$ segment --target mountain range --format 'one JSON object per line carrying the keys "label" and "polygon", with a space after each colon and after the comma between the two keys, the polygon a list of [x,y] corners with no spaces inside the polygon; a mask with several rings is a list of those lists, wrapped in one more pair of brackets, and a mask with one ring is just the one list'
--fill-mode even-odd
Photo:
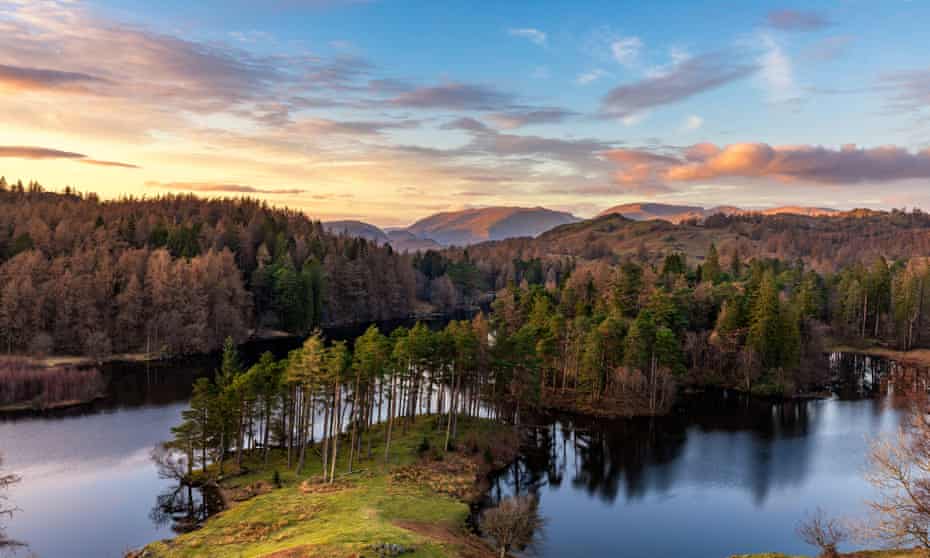
{"label": "mountain range", "polygon": [[618,214],[633,220],[650,220],[657,219],[677,223],[691,219],[696,219],[700,220],[715,214],[747,214],[756,213],[764,215],[789,214],[812,216],[822,216],[839,214],[839,210],[827,208],[796,206],[785,206],[762,209],[749,209],[725,205],[706,208],[699,206],[676,205],[646,202],[625,204],[612,207],[600,213],[598,217],[614,214]]}
{"label": "mountain range", "polygon": [[[456,245],[464,246],[519,237],[535,237],[559,226],[585,221],[569,213],[538,207],[531,208],[515,207],[485,207],[437,213],[417,221],[408,227],[384,229],[368,223],[352,220],[331,221],[322,223],[328,232],[359,237],[382,244],[389,244],[397,251],[420,251]],[[724,205],[707,208],[700,206],[641,202],[618,205],[602,211],[596,218],[617,214],[636,221],[660,220],[675,223],[694,219],[701,220],[716,214],[744,214],[757,213],[765,215],[788,214],[811,216],[824,216],[840,214],[839,210],[827,208],[796,206],[785,206],[763,209],[750,209]]]}

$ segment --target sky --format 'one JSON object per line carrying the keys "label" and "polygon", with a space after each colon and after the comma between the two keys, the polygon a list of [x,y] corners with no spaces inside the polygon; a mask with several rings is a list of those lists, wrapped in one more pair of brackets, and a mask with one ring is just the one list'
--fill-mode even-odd
{"label": "sky", "polygon": [[256,196],[323,220],[359,219],[383,226],[401,226],[435,212],[494,205],[543,206],[587,217],[616,204],[639,201],[716,206],[930,207],[930,52],[926,47],[930,0],[810,0],[801,2],[663,1],[484,2],[380,0],[121,0],[0,0],[0,174],[11,180],[37,180],[54,191],[69,186],[109,198],[191,192],[206,196]]}

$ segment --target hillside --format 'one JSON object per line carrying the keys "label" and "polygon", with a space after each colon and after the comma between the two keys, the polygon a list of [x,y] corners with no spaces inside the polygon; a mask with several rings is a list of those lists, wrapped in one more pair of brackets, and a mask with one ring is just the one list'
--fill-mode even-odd
{"label": "hillside", "polygon": [[362,238],[382,245],[390,242],[388,235],[381,229],[368,223],[352,220],[335,221],[323,222],[324,230],[328,233],[335,235],[343,235]]}
{"label": "hillside", "polygon": [[703,207],[697,206],[675,205],[656,203],[631,203],[615,206],[601,212],[597,217],[616,214],[635,220],[645,220],[660,219],[676,223],[691,218],[702,218],[706,216],[706,211]]}
{"label": "hillside", "polygon": [[[828,217],[787,214],[765,215],[758,213],[709,216],[700,222],[688,221],[676,224],[663,220],[638,221],[616,214],[556,227],[533,239],[520,238],[469,246],[468,257],[482,266],[488,284],[501,289],[511,281],[519,282],[530,272],[547,280],[560,280],[570,269],[583,267],[600,268],[628,259],[659,265],[667,254],[682,253],[691,264],[702,262],[711,244],[716,246],[723,266],[729,266],[735,258],[745,264],[754,258],[776,258],[787,261],[802,260],[809,268],[822,272],[833,272],[843,267],[883,257],[890,261],[930,254],[930,217],[923,213],[885,212],[857,210],[832,214]],[[451,259],[464,258],[464,251],[451,249],[444,253]]]}
{"label": "hillside", "polygon": [[431,239],[427,238],[420,238],[405,229],[391,230],[387,233],[391,246],[396,250],[400,252],[414,252],[430,250],[437,250],[442,248],[442,245]]}
{"label": "hillside", "polygon": [[746,215],[750,214],[773,215],[787,214],[813,216],[828,216],[838,214],[842,211],[828,208],[797,206],[784,206],[760,209],[744,208],[726,205],[707,208],[699,206],[678,205],[647,202],[638,202],[619,205],[610,208],[600,213],[597,217],[616,214],[638,221],[649,220],[662,220],[675,223],[693,219],[701,220],[716,214],[733,215]]}
{"label": "hillside", "polygon": [[534,237],[557,226],[580,221],[580,219],[568,213],[555,211],[540,207],[531,208],[509,207],[489,207],[439,213],[419,220],[405,230],[421,238],[431,239],[442,245],[467,245],[490,240],[500,240],[517,237]]}

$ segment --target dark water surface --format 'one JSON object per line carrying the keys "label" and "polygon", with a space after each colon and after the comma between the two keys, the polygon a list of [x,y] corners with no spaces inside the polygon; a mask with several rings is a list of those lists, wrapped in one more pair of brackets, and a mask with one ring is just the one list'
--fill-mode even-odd
{"label": "dark water surface", "polygon": [[543,557],[586,556],[714,558],[753,552],[817,553],[798,539],[795,530],[799,521],[819,507],[831,515],[864,517],[867,513],[866,501],[877,494],[863,477],[870,437],[895,431],[902,418],[886,385],[878,385],[878,372],[887,373],[891,363],[867,358],[834,355],[833,364],[844,379],[841,399],[776,402],[756,400],[723,392],[685,399],[672,416],[655,419],[603,420],[555,416],[533,430],[525,444],[520,460],[497,479],[488,501],[516,493],[536,492],[546,527],[533,555]]}
{"label": "dark water surface", "polygon": [[[863,501],[873,493],[862,477],[867,436],[895,429],[900,418],[887,397],[771,404],[731,396],[687,399],[672,417],[656,420],[597,421],[556,417],[538,428],[516,467],[500,477],[491,497],[531,488],[538,491],[547,523],[540,556],[722,557],[739,552],[765,551],[810,552],[793,534],[797,519],[818,506],[835,513],[853,514],[865,511]],[[106,367],[111,396],[84,409],[0,419],[0,445],[5,469],[21,474],[23,481],[9,492],[12,500],[22,510],[6,523],[9,536],[25,542],[39,557],[113,557],[157,539],[173,536],[172,525],[158,510],[159,498],[171,493],[172,482],[159,478],[149,455],[154,446],[169,437],[187,403],[193,379],[216,368],[217,356],[151,365],[125,364]],[[268,347],[281,356],[299,343],[294,339],[249,348],[249,359]],[[856,374],[851,396],[872,391],[868,376]]]}

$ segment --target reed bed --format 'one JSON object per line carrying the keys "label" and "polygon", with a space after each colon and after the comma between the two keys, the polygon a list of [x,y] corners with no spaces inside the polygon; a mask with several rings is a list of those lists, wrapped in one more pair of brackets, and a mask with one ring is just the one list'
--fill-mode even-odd
{"label": "reed bed", "polygon": [[95,368],[51,367],[37,366],[26,361],[10,359],[0,361],[0,408],[20,407],[42,409],[90,401],[102,395],[105,389],[105,383],[101,372]]}

